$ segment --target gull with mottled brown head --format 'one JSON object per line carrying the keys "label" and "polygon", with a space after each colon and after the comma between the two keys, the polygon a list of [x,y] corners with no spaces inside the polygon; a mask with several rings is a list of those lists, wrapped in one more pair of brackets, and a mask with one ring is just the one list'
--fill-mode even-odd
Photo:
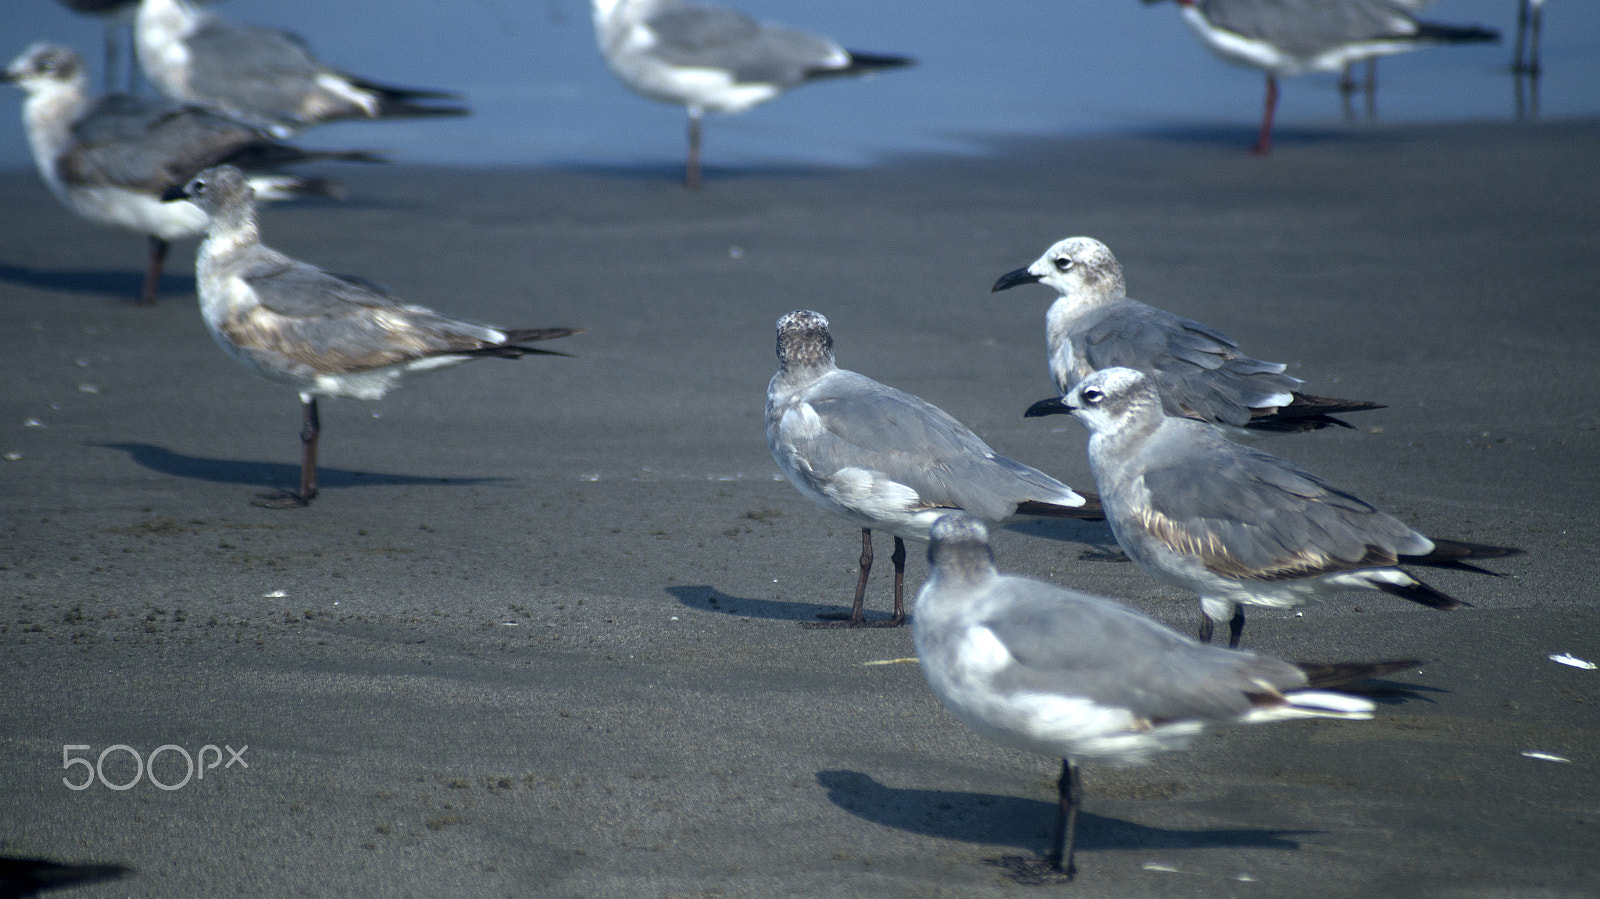
{"label": "gull with mottled brown head", "polygon": [[[1030,266],[1002,275],[991,289],[994,293],[1024,284],[1041,283],[1057,291],[1058,297],[1047,312],[1048,365],[1060,395],[1068,394],[1083,378],[1098,370],[1121,366],[1145,372],[1157,384],[1169,414],[1190,417],[1224,426],[1260,431],[1293,432],[1348,425],[1334,414],[1382,408],[1378,403],[1313,396],[1300,391],[1301,380],[1284,374],[1285,364],[1260,361],[1241,353],[1235,340],[1219,330],[1128,298],[1122,268],[1108,247],[1092,237],[1073,237],[1059,241]],[[1038,402],[1025,413],[1030,417],[1066,412],[1057,398]]]}
{"label": "gull with mottled brown head", "polygon": [[1207,424],[1167,414],[1152,379],[1130,368],[1109,368],[1084,378],[1065,399],[1066,406],[1090,430],[1089,460],[1111,529],[1123,551],[1147,574],[1199,594],[1202,609],[1201,640],[1210,641],[1215,620],[1230,619],[1230,646],[1237,646],[1244,627],[1244,605],[1287,608],[1344,591],[1380,591],[1443,611],[1467,605],[1417,580],[1400,566],[1420,565],[1493,574],[1467,561],[1521,554],[1522,550],[1428,537],[1355,496],[1333,486],[1285,459],[1229,441]]}
{"label": "gull with mottled brown head", "polygon": [[192,200],[210,215],[210,226],[195,263],[200,307],[209,332],[229,355],[262,377],[294,386],[300,393],[304,419],[300,490],[272,496],[262,505],[281,508],[306,506],[317,494],[316,453],[319,429],[318,396],[378,400],[404,376],[484,357],[516,358],[528,354],[567,355],[521,344],[578,334],[573,328],[506,329],[442,315],[426,307],[404,304],[380,286],[362,278],[334,274],[282,254],[261,243],[251,189],[237,169],[227,166],[207,170],[168,196]]}
{"label": "gull with mottled brown head", "polygon": [[1115,601],[1019,577],[998,575],[984,525],[965,513],[941,516],[930,528],[929,577],[918,595],[912,630],[920,666],[931,689],[951,713],[986,739],[1025,752],[1062,759],[1055,835],[1046,858],[1002,858],[1017,879],[1032,882],[1073,878],[1076,821],[1083,794],[1079,764],[1085,762],[1118,766],[1142,763],[1159,753],[1187,748],[1211,728],[1305,718],[1368,719],[1376,709],[1370,699],[1329,688],[1416,666],[1415,660],[1302,666],[1271,657],[1203,645]]}
{"label": "gull with mottled brown head", "polygon": [[32,154],[41,179],[62,204],[88,220],[147,235],[150,257],[139,302],[154,303],[169,241],[201,234],[207,221],[203,212],[192,203],[162,203],[162,193],[185,182],[207,167],[232,163],[249,171],[252,187],[262,200],[278,200],[301,195],[336,196],[339,187],[327,180],[292,176],[275,171],[278,166],[326,159],[367,162],[386,161],[371,151],[314,151],[282,143],[264,130],[202,107],[115,93],[91,97],[83,58],[68,48],[42,42],[34,44],[9,65],[0,79],[18,84],[27,93],[22,112]]}
{"label": "gull with mottled brown head", "polygon": [[[810,626],[895,626],[904,623],[903,586],[906,538],[924,541],[935,518],[957,508],[994,524],[1029,518],[1101,519],[1098,503],[1042,472],[997,454],[964,424],[920,398],[836,366],[827,318],[813,311],[795,311],[780,318],[777,327],[778,370],[769,383],[765,414],[767,441],[778,466],[804,497],[861,528],[861,567],[849,619],[835,624]],[[864,593],[873,558],[871,530],[887,530],[894,535],[894,613],[890,619],[868,624],[864,616]]]}

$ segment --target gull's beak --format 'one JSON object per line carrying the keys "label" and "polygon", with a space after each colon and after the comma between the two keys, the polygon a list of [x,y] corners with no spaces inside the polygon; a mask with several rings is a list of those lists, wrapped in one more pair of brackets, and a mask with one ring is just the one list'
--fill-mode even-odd
{"label": "gull's beak", "polygon": [[1024,284],[1038,283],[1042,277],[1031,273],[1026,267],[1008,273],[1000,277],[993,286],[991,292],[997,292]]}
{"label": "gull's beak", "polygon": [[1073,410],[1064,397],[1056,397],[1039,401],[1031,405],[1024,414],[1024,418],[1039,417],[1061,414],[1071,414]]}
{"label": "gull's beak", "polygon": [[187,184],[180,184],[169,188],[162,193],[161,200],[169,203],[188,199],[187,188]]}

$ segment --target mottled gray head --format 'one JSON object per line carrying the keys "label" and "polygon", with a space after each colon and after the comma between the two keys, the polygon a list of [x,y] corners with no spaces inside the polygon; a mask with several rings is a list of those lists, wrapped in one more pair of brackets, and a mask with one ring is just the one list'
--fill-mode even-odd
{"label": "mottled gray head", "polygon": [[983,523],[968,513],[958,511],[939,517],[930,528],[928,558],[930,566],[940,577],[960,577],[965,579],[994,574],[994,562],[987,529]]}
{"label": "mottled gray head", "polygon": [[52,82],[60,84],[86,83],[86,75],[83,61],[80,55],[68,48],[40,41],[32,45],[14,60],[5,71],[3,80],[19,83],[26,91],[41,88]]}
{"label": "mottled gray head", "polygon": [[819,313],[807,310],[799,310],[785,315],[777,321],[777,352],[781,371],[798,367],[832,366],[833,362],[833,342],[829,332],[827,319]]}
{"label": "mottled gray head", "polygon": [[1114,431],[1136,422],[1158,421],[1164,414],[1160,395],[1155,385],[1146,375],[1133,369],[1114,367],[1095,372],[1081,381],[1063,400],[1074,416],[1094,433]]}
{"label": "mottled gray head", "polygon": [[1107,300],[1120,299],[1125,296],[1125,283],[1120,266],[1111,251],[1099,241],[1088,237],[1073,237],[1059,241],[1030,266],[1004,275],[993,286],[995,292],[1026,283],[1042,283],[1054,288],[1059,294],[1082,300]]}
{"label": "mottled gray head", "polygon": [[204,170],[181,187],[168,191],[162,198],[168,201],[187,199],[193,202],[211,216],[231,211],[248,210],[254,202],[254,192],[240,169],[230,165],[223,165]]}

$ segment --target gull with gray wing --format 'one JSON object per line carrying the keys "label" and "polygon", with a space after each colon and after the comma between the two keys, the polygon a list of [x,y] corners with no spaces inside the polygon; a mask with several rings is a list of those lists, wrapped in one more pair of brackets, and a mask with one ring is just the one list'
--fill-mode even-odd
{"label": "gull with gray wing", "polygon": [[[827,319],[819,313],[801,310],[784,315],[777,323],[779,370],[769,383],[765,414],[767,442],[781,470],[804,497],[861,528],[861,566],[849,620],[817,626],[898,626],[906,620],[903,604],[904,538],[923,540],[936,517],[957,508],[995,524],[1028,518],[1102,519],[1097,502],[1044,473],[1000,455],[956,419],[922,399],[836,366]],[[871,532],[877,528],[894,534],[894,613],[890,619],[868,625],[864,617],[864,593],[873,558]]]}
{"label": "gull with gray wing", "polygon": [[1498,32],[1474,26],[1462,27],[1418,21],[1398,0],[1177,0],[1186,23],[1211,53],[1226,62],[1265,71],[1266,91],[1262,125],[1253,152],[1263,156],[1270,151],[1273,121],[1278,98],[1278,79],[1316,72],[1339,73],[1354,62],[1436,45],[1499,41]]}
{"label": "gull with gray wing", "polygon": [[461,97],[452,92],[391,86],[342,72],[318,60],[301,36],[270,27],[230,23],[193,0],[143,0],[135,19],[137,56],[147,77],[163,94],[176,100],[205,104],[266,126],[282,137],[318,123],[346,119],[371,119],[469,115],[470,109],[460,105],[417,102],[434,100],[455,101]]}
{"label": "gull with gray wing", "polygon": [[301,484],[299,490],[271,496],[263,505],[277,508],[304,507],[317,495],[316,456],[320,425],[317,406],[318,396],[378,400],[404,376],[484,357],[515,358],[529,354],[566,355],[521,344],[572,335],[580,331],[569,328],[505,329],[443,315],[425,307],[404,304],[382,287],[362,278],[333,274],[262,245],[251,190],[237,168],[225,166],[207,170],[169,195],[188,198],[210,214],[210,227],[197,255],[196,272],[201,312],[210,333],[229,355],[262,377],[294,386],[299,392],[303,411]]}
{"label": "gull with gray wing", "polygon": [[599,49],[612,73],[628,88],[649,99],[686,106],[689,117],[689,142],[685,184],[692,189],[700,186],[701,119],[707,111],[733,115],[774,98],[791,87],[828,77],[863,74],[914,64],[909,57],[851,52],[828,38],[784,26],[761,22],[730,8],[682,0],[592,0],[592,12]]}
{"label": "gull with gray wing", "polygon": [[1114,601],[1023,578],[998,575],[984,525],[966,513],[942,515],[930,528],[929,578],[919,593],[913,623],[914,643],[926,681],[948,710],[986,739],[1021,751],[1062,759],[1055,836],[1046,859],[1003,859],[1019,880],[1071,879],[1075,871],[1073,847],[1082,792],[1080,762],[1116,765],[1141,764],[1158,753],[1186,748],[1214,727],[1305,718],[1368,719],[1375,705],[1368,699],[1327,688],[1415,666],[1412,660],[1364,664],[1298,665],[1267,656],[1204,645]]}
{"label": "gull with gray wing", "polygon": [[336,196],[338,186],[326,180],[301,178],[274,172],[276,166],[320,160],[383,162],[384,158],[370,151],[315,151],[282,143],[259,128],[200,107],[115,93],[91,97],[83,60],[75,51],[52,44],[37,42],[10,64],[0,79],[16,83],[27,93],[22,113],[33,158],[43,181],[62,204],[88,220],[148,235],[149,261],[139,302],[154,302],[169,241],[202,233],[207,216],[193,203],[162,203],[162,195],[210,166],[232,163],[250,171],[251,186],[264,201],[300,195]]}
{"label": "gull with gray wing", "polygon": [[[1061,396],[1094,371],[1119,366],[1146,372],[1158,385],[1169,414],[1191,417],[1223,426],[1261,431],[1293,432],[1348,425],[1333,414],[1382,408],[1382,404],[1314,396],[1300,392],[1301,381],[1284,373],[1285,364],[1260,361],[1241,353],[1235,340],[1214,328],[1128,298],[1122,269],[1108,247],[1091,237],[1073,237],[1059,241],[1030,266],[1001,275],[991,290],[997,292],[1024,284],[1041,283],[1059,292],[1047,315],[1048,366]],[[1066,412],[1057,398],[1038,402],[1025,413],[1030,417]]]}
{"label": "gull with gray wing", "polygon": [[1522,550],[1426,537],[1400,521],[1284,459],[1228,441],[1214,427],[1163,412],[1161,396],[1148,376],[1128,368],[1111,368],[1089,375],[1065,399],[1067,407],[1090,430],[1089,460],[1111,529],[1124,552],[1147,574],[1199,594],[1202,608],[1201,640],[1210,641],[1215,620],[1230,619],[1230,646],[1237,646],[1244,627],[1244,605],[1287,608],[1343,591],[1379,591],[1444,611],[1466,604],[1425,584],[1399,566],[1422,565],[1492,574],[1466,561],[1521,554]]}

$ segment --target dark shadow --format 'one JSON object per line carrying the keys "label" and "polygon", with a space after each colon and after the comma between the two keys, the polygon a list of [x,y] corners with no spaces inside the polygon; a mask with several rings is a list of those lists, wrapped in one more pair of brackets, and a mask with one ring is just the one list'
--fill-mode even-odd
{"label": "dark shadow", "polygon": [[[300,479],[300,464],[239,461],[187,456],[151,444],[88,444],[123,451],[138,465],[159,473],[188,479],[273,488],[296,488]],[[456,486],[503,482],[507,478],[446,478],[364,472],[318,467],[318,485],[323,490],[365,485]]]}
{"label": "dark shadow", "polygon": [[134,869],[123,865],[107,864],[77,865],[63,864],[43,859],[11,857],[0,857],[0,899],[35,896],[43,892],[121,878],[135,873]]}
{"label": "dark shadow", "polygon": [[[79,270],[57,271],[0,263],[0,281],[24,287],[59,293],[108,295],[125,297],[131,306],[137,298],[142,285],[143,272],[135,269],[113,270]],[[195,296],[196,284],[193,275],[164,273],[161,279],[158,300],[171,296]]]}
{"label": "dark shadow", "polygon": [[[891,788],[877,782],[867,775],[843,769],[818,772],[817,778],[835,805],[863,820],[904,831],[967,843],[1012,847],[1042,855],[1047,853],[1057,808],[1053,793],[1048,801],[977,793]],[[1080,810],[1076,844],[1077,850],[1247,848],[1297,850],[1300,844],[1292,837],[1322,833],[1310,830],[1238,829],[1176,830],[1146,826]],[[1086,779],[1086,804],[1094,804],[1094,790],[1092,780]]]}
{"label": "dark shadow", "polygon": [[1005,530],[1051,541],[1084,544],[1106,553],[1121,553],[1106,521],[1083,521],[1071,519],[1032,519],[1004,526]]}
{"label": "dark shadow", "polygon": [[[819,620],[819,615],[826,615],[830,618],[848,617],[849,605],[822,605],[811,603],[779,601],[734,597],[719,591],[708,585],[683,585],[664,588],[681,604],[692,609],[742,617],[802,622],[814,622]],[[868,622],[891,617],[888,612],[874,613],[869,610],[866,616]]]}

